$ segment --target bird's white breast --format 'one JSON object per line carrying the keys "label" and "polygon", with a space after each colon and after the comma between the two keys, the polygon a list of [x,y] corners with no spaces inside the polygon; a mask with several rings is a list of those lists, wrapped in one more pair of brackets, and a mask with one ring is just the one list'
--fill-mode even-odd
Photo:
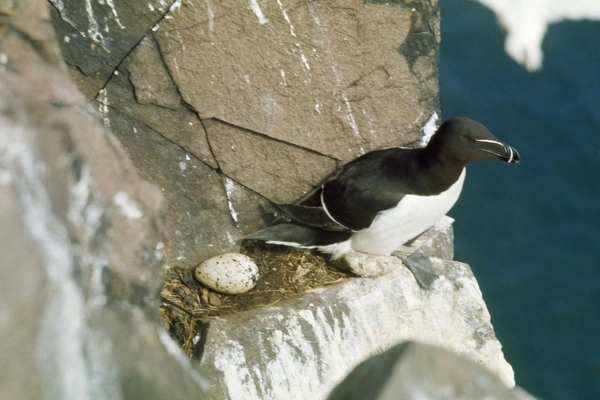
{"label": "bird's white breast", "polygon": [[433,225],[453,207],[461,192],[465,177],[466,170],[464,168],[459,179],[445,191],[437,195],[427,196],[406,195],[394,208],[380,212],[374,219],[369,228],[354,233],[351,238],[350,247],[354,250],[366,253],[382,255],[389,255],[401,245],[420,234]]}

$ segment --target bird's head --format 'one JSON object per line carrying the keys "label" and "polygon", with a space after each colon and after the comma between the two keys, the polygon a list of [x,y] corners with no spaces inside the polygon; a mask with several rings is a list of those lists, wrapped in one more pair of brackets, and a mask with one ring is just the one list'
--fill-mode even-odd
{"label": "bird's head", "polygon": [[438,129],[432,138],[428,146],[439,147],[439,153],[443,158],[452,159],[465,163],[470,161],[479,160],[499,160],[511,163],[520,163],[520,155],[516,149],[503,143],[493,135],[480,123],[470,119],[462,117],[455,117],[445,121]]}

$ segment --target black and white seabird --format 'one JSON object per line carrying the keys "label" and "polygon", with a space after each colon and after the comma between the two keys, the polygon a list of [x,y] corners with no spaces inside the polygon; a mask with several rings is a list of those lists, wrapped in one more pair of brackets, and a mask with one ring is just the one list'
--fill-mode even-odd
{"label": "black and white seabird", "polygon": [[426,147],[412,149],[400,147],[380,149],[367,153],[339,168],[321,182],[319,186],[295,204],[271,204],[275,211],[290,222],[277,224],[249,235],[244,238],[302,248],[312,248],[331,255],[334,260],[350,250],[377,255],[394,255],[400,257],[411,270],[422,287],[428,288],[437,276],[428,259],[421,255],[406,258],[394,252],[398,247],[422,233],[434,224],[451,209],[459,197],[465,177],[465,164],[477,160],[500,160],[509,163],[519,163],[520,156],[516,149],[501,142],[480,123],[464,117],[455,117],[446,121],[438,128]]}

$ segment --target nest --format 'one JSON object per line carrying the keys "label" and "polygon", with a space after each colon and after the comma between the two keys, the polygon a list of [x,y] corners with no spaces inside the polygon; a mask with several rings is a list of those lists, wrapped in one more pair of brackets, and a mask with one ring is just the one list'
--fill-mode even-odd
{"label": "nest", "polygon": [[248,292],[242,294],[228,295],[215,292],[201,285],[194,277],[193,270],[177,267],[168,267],[163,288],[161,293],[162,301],[159,311],[160,316],[166,321],[170,334],[180,345],[186,354],[199,357],[205,338],[206,322],[213,318],[254,308],[270,306],[282,300],[294,297],[313,288],[336,284],[348,278],[351,274],[334,269],[329,266],[324,256],[309,251],[258,243],[250,247],[243,247],[241,252],[254,260],[260,271],[260,277],[255,287]]}

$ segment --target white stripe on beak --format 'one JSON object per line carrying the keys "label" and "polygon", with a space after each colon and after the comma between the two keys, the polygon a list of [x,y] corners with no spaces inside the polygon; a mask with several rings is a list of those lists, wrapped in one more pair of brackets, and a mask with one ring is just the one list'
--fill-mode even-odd
{"label": "white stripe on beak", "polygon": [[500,142],[495,140],[483,139],[475,139],[475,141],[479,142],[494,143],[499,145],[503,147],[504,149],[504,144]]}

